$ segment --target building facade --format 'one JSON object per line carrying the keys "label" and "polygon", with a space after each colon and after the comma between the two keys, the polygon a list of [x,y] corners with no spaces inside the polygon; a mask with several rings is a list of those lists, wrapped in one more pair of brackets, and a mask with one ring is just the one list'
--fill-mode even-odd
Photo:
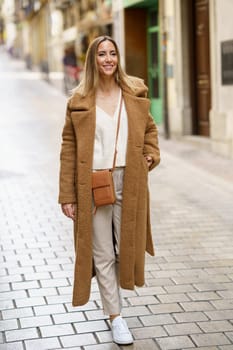
{"label": "building facade", "polygon": [[217,153],[227,157],[233,158],[233,40],[233,22],[231,18],[233,11],[233,2],[229,0],[164,0],[164,28],[166,35],[166,73],[167,104],[169,131],[170,137],[179,137],[184,136],[190,140],[210,149]]}

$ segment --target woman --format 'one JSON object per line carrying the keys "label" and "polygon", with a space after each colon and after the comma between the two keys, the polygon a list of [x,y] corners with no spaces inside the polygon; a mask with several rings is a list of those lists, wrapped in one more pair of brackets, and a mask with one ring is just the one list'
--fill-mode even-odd
{"label": "woman", "polygon": [[[149,208],[149,199],[147,187],[148,171],[154,168],[160,161],[156,127],[149,113],[149,101],[146,97],[147,89],[142,80],[128,76],[121,68],[119,50],[114,40],[106,36],[96,38],[91,44],[87,52],[83,78],[76,90],[68,101],[66,120],[63,132],[63,139],[61,153],[60,186],[59,202],[65,215],[74,220],[74,238],[76,255],[72,306],[84,305],[89,300],[91,284],[91,278],[96,275],[104,311],[110,318],[114,342],[121,344],[129,344],[134,341],[125,321],[121,316],[122,303],[120,293],[120,288],[133,289],[144,284],[144,273],[145,251],[154,256],[150,225]],[[113,173],[116,196],[116,204],[100,207],[93,215],[93,202],[91,186],[91,176],[93,170],[107,169],[112,167],[115,142],[116,127],[121,98],[123,102],[121,110],[119,135],[117,145],[116,168]]]}

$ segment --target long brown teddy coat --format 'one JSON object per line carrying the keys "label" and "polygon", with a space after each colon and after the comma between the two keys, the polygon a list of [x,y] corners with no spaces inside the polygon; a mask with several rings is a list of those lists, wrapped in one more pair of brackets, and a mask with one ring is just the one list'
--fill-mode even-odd
{"label": "long brown teddy coat", "polygon": [[[152,155],[153,161],[150,170],[158,164],[160,159],[157,136],[157,129],[149,111],[150,101],[146,98],[147,88],[140,79],[135,78],[135,88],[133,92],[126,84],[121,84],[122,91],[128,118],[128,138],[126,164],[124,179],[120,249],[120,287],[127,289],[134,289],[134,286],[142,286],[144,282],[145,251],[154,256],[154,253],[150,223],[150,216],[148,182],[148,167],[144,155]],[[61,151],[60,184],[59,203],[76,203],[76,220],[74,224],[74,238],[76,255],[72,305],[77,306],[82,305],[88,302],[90,296],[91,280],[94,275],[94,271],[92,255],[92,202],[91,179],[95,129],[95,97],[93,93],[84,97],[76,92],[68,101],[66,119],[62,135],[63,140]]]}

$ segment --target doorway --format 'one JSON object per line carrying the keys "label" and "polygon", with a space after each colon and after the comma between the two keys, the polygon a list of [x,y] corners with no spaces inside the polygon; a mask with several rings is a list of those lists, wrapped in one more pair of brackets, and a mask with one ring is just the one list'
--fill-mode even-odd
{"label": "doorway", "polygon": [[189,23],[190,43],[189,47],[190,67],[190,88],[191,94],[192,116],[192,134],[209,137],[210,131],[209,114],[211,106],[210,59],[209,25],[209,0],[191,0],[189,3]]}
{"label": "doorway", "polygon": [[157,124],[162,124],[163,120],[162,111],[163,100],[162,102],[162,89],[161,68],[159,44],[160,42],[158,11],[158,0],[147,0],[143,1],[129,0],[124,0],[125,8],[124,18],[125,26],[125,56],[126,70],[128,74],[137,76],[143,79],[149,88],[149,98],[151,102],[151,113]]}

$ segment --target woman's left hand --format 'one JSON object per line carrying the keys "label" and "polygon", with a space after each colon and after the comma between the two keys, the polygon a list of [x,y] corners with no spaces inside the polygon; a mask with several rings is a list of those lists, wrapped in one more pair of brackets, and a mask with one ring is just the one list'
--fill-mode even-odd
{"label": "woman's left hand", "polygon": [[146,155],[145,158],[147,162],[148,168],[152,165],[153,161],[152,157],[148,155]]}

